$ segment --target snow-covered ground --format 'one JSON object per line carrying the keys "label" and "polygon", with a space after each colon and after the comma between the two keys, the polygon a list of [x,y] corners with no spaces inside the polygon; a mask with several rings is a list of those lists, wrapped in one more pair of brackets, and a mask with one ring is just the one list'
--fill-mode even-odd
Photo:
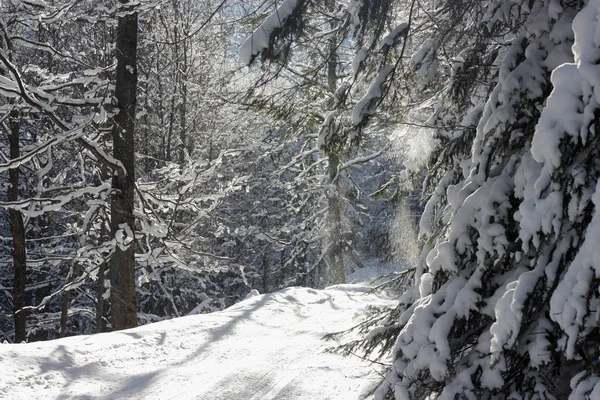
{"label": "snow-covered ground", "polygon": [[251,297],[224,311],[169,320],[125,331],[26,344],[0,344],[0,399],[177,399],[236,400],[299,399],[321,400],[328,399],[360,399],[380,381],[379,366],[356,357],[345,357],[324,351],[336,342],[323,340],[323,334],[348,329],[356,323],[368,305],[393,306],[394,300],[382,294],[367,294],[368,286],[359,284],[333,286],[325,290],[289,288],[276,293]]}
{"label": "snow-covered ground", "polygon": [[[376,284],[384,282],[388,279],[386,277],[405,270],[406,266],[400,263],[392,262],[383,262],[378,259],[373,258],[371,259],[365,260],[365,266],[358,269],[346,277],[348,283],[352,283],[359,284],[365,282],[367,283],[372,282]],[[380,282],[373,282],[375,281],[382,281]]]}

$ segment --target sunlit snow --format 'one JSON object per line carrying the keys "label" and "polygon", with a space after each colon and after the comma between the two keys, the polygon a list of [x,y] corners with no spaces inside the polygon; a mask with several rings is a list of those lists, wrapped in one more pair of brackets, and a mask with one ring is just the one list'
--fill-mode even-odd
{"label": "sunlit snow", "polygon": [[335,286],[324,290],[290,288],[271,294],[253,296],[221,312],[183,317],[124,331],[26,344],[0,344],[0,398],[13,399],[226,399],[255,400],[280,399],[360,399],[380,381],[380,366],[355,356],[345,357],[325,351],[338,343],[322,339],[325,334],[350,328],[359,321],[368,305],[394,306],[393,300],[381,294],[368,294],[368,286],[356,284]]}

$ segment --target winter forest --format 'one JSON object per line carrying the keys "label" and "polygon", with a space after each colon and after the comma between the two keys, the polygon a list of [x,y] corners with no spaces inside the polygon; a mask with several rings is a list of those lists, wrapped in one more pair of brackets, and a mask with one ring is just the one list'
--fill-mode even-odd
{"label": "winter forest", "polygon": [[[80,399],[173,398],[261,400],[276,399],[498,399],[600,399],[600,206],[600,138],[594,134],[600,127],[600,0],[0,0],[0,367],[9,371],[0,380],[0,399]],[[297,352],[277,361],[265,352]],[[206,367],[211,354],[220,363]]]}

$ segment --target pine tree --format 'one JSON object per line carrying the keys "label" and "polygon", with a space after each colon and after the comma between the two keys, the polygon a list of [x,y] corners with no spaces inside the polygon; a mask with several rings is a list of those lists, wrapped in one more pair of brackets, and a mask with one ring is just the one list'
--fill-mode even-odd
{"label": "pine tree", "polygon": [[[586,244],[595,238],[593,223],[594,205],[593,194],[599,175],[593,158],[596,104],[584,70],[598,59],[593,33],[599,6],[591,4],[579,12],[579,2],[560,5],[552,0],[514,3],[481,2],[477,5],[463,3],[477,18],[475,26],[489,35],[485,41],[468,44],[481,54],[497,54],[487,79],[496,85],[491,92],[476,90],[470,93],[484,94],[485,106],[480,109],[476,95],[468,106],[440,106],[437,116],[447,113],[468,132],[470,126],[476,126],[469,159],[446,162],[447,173],[438,175],[439,186],[430,198],[421,226],[428,242],[416,274],[415,287],[403,297],[400,312],[388,329],[398,334],[393,353],[396,359],[393,370],[378,392],[380,398],[450,398],[541,399],[588,398],[598,380],[595,376],[598,344],[589,334],[597,329],[597,320],[590,314],[596,299],[595,277]],[[440,135],[451,138],[449,143],[464,146],[465,137],[442,129]],[[573,20],[575,13],[575,64],[558,65],[572,61]],[[490,36],[498,28],[510,29],[512,35]]]}
{"label": "pine tree", "polygon": [[[249,96],[255,108],[272,115],[275,119],[286,122],[300,135],[317,135],[317,145],[320,156],[327,161],[321,184],[323,193],[325,214],[321,223],[322,231],[319,238],[323,246],[318,262],[313,266],[314,276],[308,284],[321,287],[345,282],[348,266],[359,264],[352,260],[352,229],[349,216],[357,209],[349,198],[347,187],[352,186],[349,170],[350,166],[369,162],[384,152],[380,149],[362,157],[350,159],[361,141],[365,142],[362,131],[380,97],[373,94],[383,82],[370,88],[363,100],[359,101],[352,119],[349,112],[356,100],[350,98],[363,96],[365,89],[363,82],[357,82],[359,62],[352,61],[352,46],[365,46],[370,50],[376,47],[375,37],[382,35],[385,18],[380,18],[391,10],[392,1],[343,4],[332,1],[303,1],[287,0],[279,4],[274,2],[262,22],[242,44],[239,54],[242,62],[250,64],[260,57],[264,67],[256,87],[251,89]],[[274,86],[275,79],[284,89],[279,91],[260,93],[265,87]],[[378,22],[376,26],[360,25],[359,21],[369,18]],[[349,73],[352,67],[356,70]]]}
{"label": "pine tree", "polygon": [[[437,109],[429,121],[441,145],[435,152],[425,191],[429,199],[420,225],[424,245],[421,259],[413,271],[413,285],[401,298],[399,307],[390,315],[385,326],[369,335],[370,341],[387,349],[393,339],[393,368],[376,393],[379,398],[413,399],[432,398],[542,399],[593,398],[599,391],[596,307],[599,303],[595,224],[596,186],[600,176],[595,158],[598,101],[595,93],[600,44],[597,40],[598,2],[541,0],[525,1],[460,1],[412,2],[407,24],[394,29],[415,46],[408,64],[401,53],[393,66],[379,64],[373,86],[354,108],[353,121],[359,127],[384,100],[425,99]],[[282,19],[262,31],[266,36],[242,56],[278,57],[299,30],[313,2],[283,2]],[[366,50],[360,49],[355,59],[359,65],[379,54],[371,45],[380,35],[386,19],[375,11],[358,18],[358,30],[372,32]],[[387,9],[391,3],[365,1],[350,3],[362,10]],[[393,87],[406,87],[399,77],[415,83],[420,92],[392,93]],[[413,78],[400,71],[412,69]]]}

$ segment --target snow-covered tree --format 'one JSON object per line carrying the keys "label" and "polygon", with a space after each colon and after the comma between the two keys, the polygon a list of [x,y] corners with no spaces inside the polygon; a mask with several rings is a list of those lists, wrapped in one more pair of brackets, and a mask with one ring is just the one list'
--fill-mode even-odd
{"label": "snow-covered tree", "polygon": [[[1,84],[2,130],[6,133],[12,132],[13,146],[20,154],[10,152],[8,146],[3,148],[3,178],[7,175],[21,177],[19,185],[6,185],[12,191],[18,191],[18,200],[12,193],[1,206],[12,214],[21,214],[25,244],[28,255],[25,282],[12,287],[25,294],[15,293],[15,298],[25,296],[25,302],[17,302],[16,307],[43,305],[42,298],[64,286],[67,272],[73,258],[77,217],[72,208],[83,209],[87,195],[108,190],[106,186],[89,184],[99,162],[113,163],[99,144],[99,124],[106,120],[107,113],[98,110],[106,101],[108,83],[103,68],[93,69],[95,54],[81,55],[78,45],[85,48],[99,31],[96,26],[80,24],[76,16],[80,12],[88,12],[103,20],[103,12],[96,13],[102,7],[97,2],[70,7],[70,14],[61,9],[64,4],[49,4],[38,2],[6,2],[2,3],[1,23],[3,27],[0,56]],[[65,42],[62,33],[83,37],[78,44]],[[21,320],[19,331],[15,332],[18,340],[24,340]],[[52,213],[63,216],[59,223],[52,217]],[[15,317],[24,316],[26,311],[22,309]],[[6,118],[11,115],[11,128]],[[57,14],[61,14],[63,18],[58,21]],[[31,314],[37,320],[38,314]]]}
{"label": "snow-covered tree", "polygon": [[[390,30],[390,45],[398,38],[410,44],[411,55],[396,52],[395,64],[377,66],[374,82],[352,112],[354,126],[361,127],[379,104],[412,101],[436,110],[426,124],[435,129],[438,143],[425,188],[428,201],[420,226],[424,246],[420,260],[413,270],[413,282],[384,326],[370,333],[368,340],[393,350],[393,368],[376,393],[379,398],[414,399],[496,398],[533,399],[592,398],[597,395],[597,330],[598,276],[595,252],[596,185],[600,176],[595,158],[597,114],[598,2],[535,0],[531,1],[460,1],[410,2],[406,23]],[[315,3],[287,0],[278,8],[279,19],[268,18],[241,51],[242,59],[288,57],[298,36]],[[386,16],[374,12],[356,20],[358,28],[375,34],[367,44],[382,36],[379,27],[386,27]],[[380,56],[386,59],[385,47],[358,50],[355,64]],[[344,3],[348,10],[355,5],[359,10],[394,6],[387,2],[356,1]],[[412,92],[401,80],[414,84]],[[394,92],[393,88],[406,88],[406,93]]]}
{"label": "snow-covered tree", "polygon": [[[248,64],[260,57],[265,68],[249,94],[254,107],[290,124],[299,135],[317,135],[316,146],[322,159],[326,160],[322,181],[325,214],[319,224],[322,228],[320,235],[322,250],[315,269],[316,279],[313,284],[320,286],[345,282],[346,271],[362,263],[352,260],[352,243],[358,239],[352,237],[353,225],[351,221],[360,207],[352,199],[354,181],[351,174],[352,169],[375,159],[386,151],[386,147],[370,150],[367,138],[357,152],[355,146],[363,137],[360,133],[380,97],[374,85],[356,107],[361,108],[352,115],[349,111],[357,97],[364,94],[365,88],[357,82],[357,73],[362,61],[353,57],[353,47],[365,45],[369,50],[376,47],[373,35],[380,35],[383,30],[384,19],[373,29],[359,26],[359,21],[370,16],[374,21],[391,10],[391,2],[364,3],[363,5],[337,2],[285,1],[280,4],[265,3],[260,10],[263,14],[260,25],[248,36],[240,48],[240,60]],[[380,144],[386,142],[381,138],[370,142]],[[399,29],[398,36],[404,34]],[[395,39],[388,46],[392,46]]]}
{"label": "snow-covered tree", "polygon": [[[595,189],[600,175],[593,157],[597,102],[590,67],[598,61],[597,25],[598,3],[594,1],[582,8],[581,2],[534,1],[461,3],[475,29],[485,33],[468,38],[456,58],[455,71],[439,104],[436,121],[459,121],[454,129],[437,128],[450,147],[442,150],[446,172],[438,175],[438,186],[432,193],[421,222],[421,233],[427,241],[415,273],[414,287],[402,297],[401,304],[389,325],[373,336],[383,338],[388,333],[397,334],[392,371],[378,391],[379,398],[462,398],[531,399],[594,398],[598,346],[593,336],[599,324],[595,315],[597,277],[590,245],[595,239]],[[484,85],[465,86],[462,104],[453,94],[455,77],[469,68],[475,50],[480,62],[493,54],[492,67],[474,72],[484,78]],[[443,12],[430,11],[440,23],[457,22],[452,12],[445,22]],[[471,148],[469,155],[463,151],[465,144]]]}

